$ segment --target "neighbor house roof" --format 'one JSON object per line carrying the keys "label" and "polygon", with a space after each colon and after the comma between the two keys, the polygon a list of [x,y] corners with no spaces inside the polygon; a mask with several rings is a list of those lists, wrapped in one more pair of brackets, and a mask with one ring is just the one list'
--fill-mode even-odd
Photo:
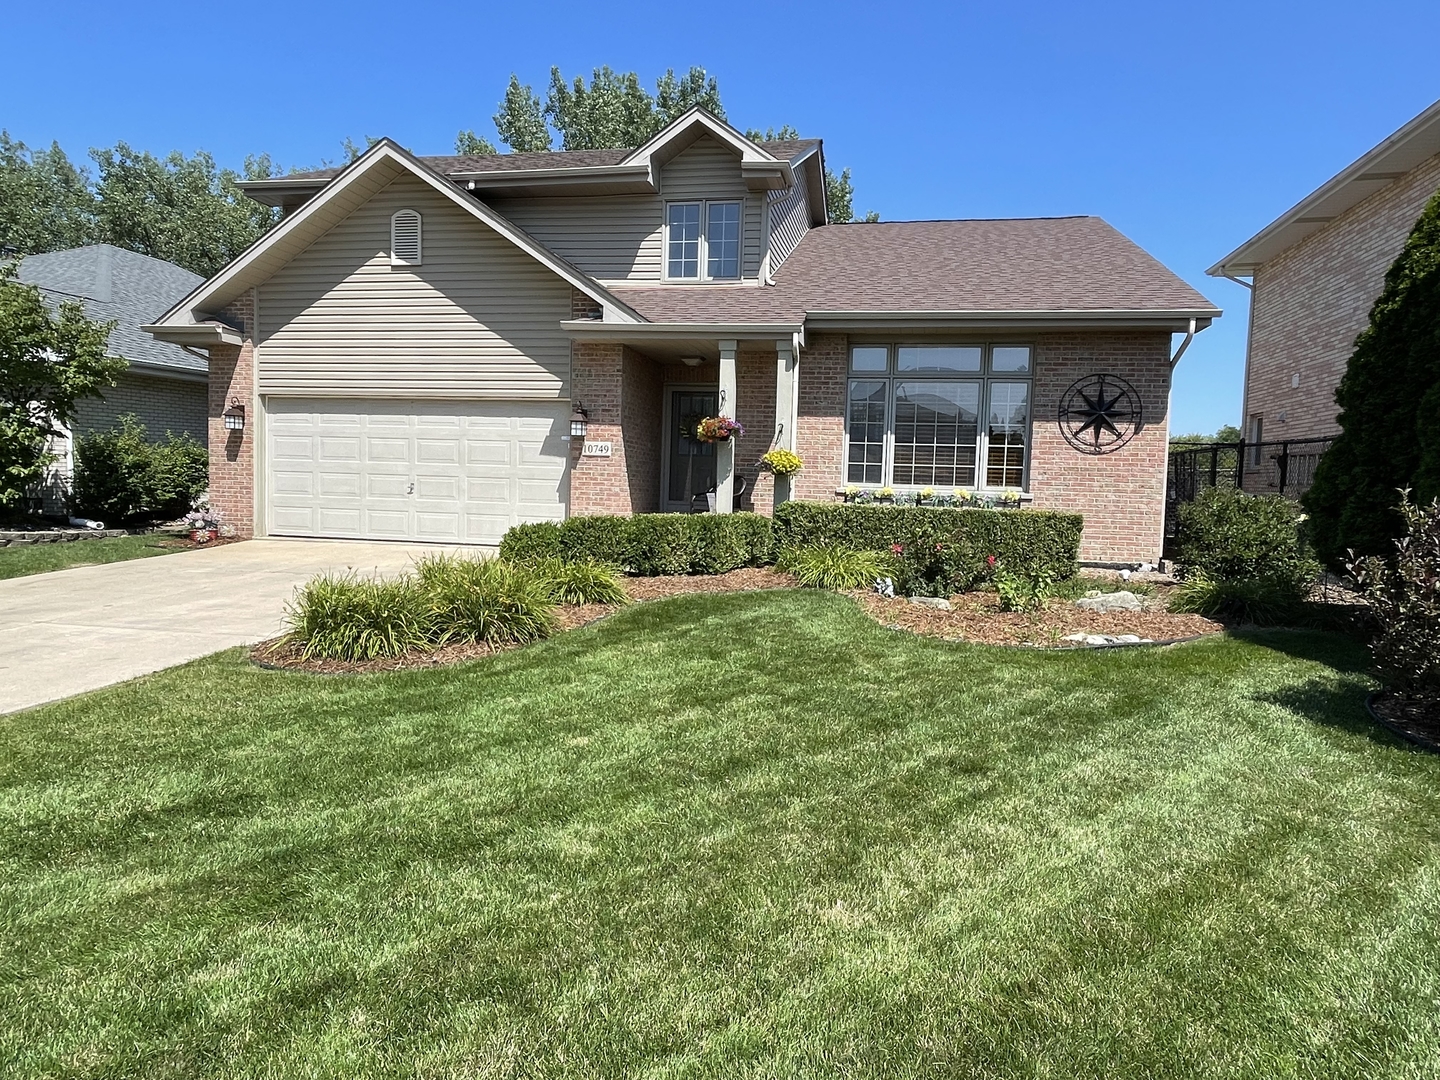
{"label": "neighbor house roof", "polygon": [[1440,100],[1417,116],[1302,200],[1208,270],[1211,276],[1252,276],[1257,268],[1324,227],[1369,196],[1392,183],[1424,161],[1440,152]]}
{"label": "neighbor house roof", "polygon": [[1167,320],[1214,319],[1221,312],[1193,288],[1099,217],[987,219],[849,224],[810,230],[776,274],[774,287],[672,285],[644,287],[612,286],[613,293],[650,321],[682,323],[808,323],[812,325],[907,317],[991,319]]}
{"label": "neighbor house roof", "polygon": [[208,369],[206,360],[174,344],[160,341],[141,329],[197,287],[204,279],[174,264],[114,246],[102,244],[24,257],[18,265],[18,280],[38,286],[52,304],[71,299],[82,301],[88,317],[98,321],[117,321],[109,339],[108,351],[129,361],[136,369],[150,369],[159,374],[204,375]]}

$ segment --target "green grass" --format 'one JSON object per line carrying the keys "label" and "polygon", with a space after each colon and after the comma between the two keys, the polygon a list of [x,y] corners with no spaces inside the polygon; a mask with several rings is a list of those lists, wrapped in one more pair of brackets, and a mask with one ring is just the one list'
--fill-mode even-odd
{"label": "green grass", "polygon": [[0,548],[0,580],[49,572],[76,566],[118,562],[169,554],[186,548],[161,546],[161,542],[178,534],[155,533],[92,540],[14,545]]}
{"label": "green grass", "polygon": [[456,669],[339,679],[255,670],[235,651],[85,697],[5,718],[0,768],[0,1074],[9,1077],[1324,1077],[1435,1077],[1440,1062],[1440,759],[1409,752],[1365,721],[1363,651],[1338,636],[1278,631],[1153,650],[1047,653],[953,645],[885,630],[832,593],[795,591],[681,598],[631,607],[592,627]]}

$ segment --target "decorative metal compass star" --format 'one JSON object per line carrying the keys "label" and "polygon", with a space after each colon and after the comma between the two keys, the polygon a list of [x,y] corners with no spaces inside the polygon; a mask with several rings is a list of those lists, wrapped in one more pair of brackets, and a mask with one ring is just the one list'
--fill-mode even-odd
{"label": "decorative metal compass star", "polygon": [[1059,411],[1059,427],[1067,442],[1082,453],[1098,455],[1114,452],[1127,444],[1142,425],[1142,410],[1139,395],[1129,383],[1119,377],[1101,373],[1079,380],[1062,396]]}

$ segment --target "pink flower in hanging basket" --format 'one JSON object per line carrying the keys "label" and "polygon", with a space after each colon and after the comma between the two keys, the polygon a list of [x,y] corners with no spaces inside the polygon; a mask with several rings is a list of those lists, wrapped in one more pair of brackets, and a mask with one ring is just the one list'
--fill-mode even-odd
{"label": "pink flower in hanging basket", "polygon": [[741,437],[746,433],[742,424],[730,417],[718,416],[702,418],[696,426],[696,441],[708,443],[728,441],[732,436]]}

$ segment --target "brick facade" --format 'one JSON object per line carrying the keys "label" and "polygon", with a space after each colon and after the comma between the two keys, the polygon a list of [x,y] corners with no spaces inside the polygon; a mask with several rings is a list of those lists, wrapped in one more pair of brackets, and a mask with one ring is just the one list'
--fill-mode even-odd
{"label": "brick facade", "polygon": [[208,441],[207,390],[204,382],[143,375],[131,371],[123,375],[114,387],[107,389],[101,399],[86,399],[79,402],[73,431],[79,436],[93,431],[107,431],[117,427],[120,416],[135,415],[144,426],[152,439],[160,439],[168,432],[193,435],[203,446]]}
{"label": "brick facade", "polygon": [[1263,416],[1263,440],[1303,439],[1338,433],[1333,392],[1348,363],[1356,336],[1367,326],[1370,309],[1382,290],[1384,278],[1429,198],[1440,189],[1440,155],[1433,156],[1327,225],[1257,269],[1254,280],[1242,431],[1252,438],[1251,418]]}
{"label": "brick facade", "polygon": [[811,334],[800,354],[798,366],[799,376],[798,409],[795,450],[805,464],[793,481],[794,498],[812,500],[834,500],[837,488],[844,487],[844,441],[846,400],[848,380],[848,336],[841,334]]}
{"label": "brick facade", "polygon": [[583,405],[588,415],[587,440],[612,442],[611,457],[584,457],[579,440],[571,441],[570,515],[624,514],[658,510],[660,479],[660,450],[659,445],[662,378],[657,364],[624,345],[601,343],[577,343],[572,347],[571,378],[572,400]]}
{"label": "brick facade", "polygon": [[[1158,562],[1162,541],[1168,442],[1168,409],[1170,389],[1170,334],[1147,332],[1081,332],[1035,336],[1034,379],[1032,386],[1030,484],[1034,507],[1080,512],[1085,518],[1081,560],[1107,562]],[[1081,453],[1066,443],[1058,425],[1061,395],[1077,380],[1102,372],[1122,377],[1134,387],[1142,399],[1143,427],[1124,447],[1113,453],[1095,456]]]}
{"label": "brick facade", "polygon": [[[241,346],[219,345],[210,347],[208,411],[210,466],[210,502],[241,537],[254,536],[256,487],[254,445],[258,428],[254,362],[254,308],[249,294],[226,307],[223,314],[229,320],[244,327],[244,342]],[[242,431],[228,431],[224,425],[223,414],[233,397],[238,399],[246,409],[246,425]]]}

